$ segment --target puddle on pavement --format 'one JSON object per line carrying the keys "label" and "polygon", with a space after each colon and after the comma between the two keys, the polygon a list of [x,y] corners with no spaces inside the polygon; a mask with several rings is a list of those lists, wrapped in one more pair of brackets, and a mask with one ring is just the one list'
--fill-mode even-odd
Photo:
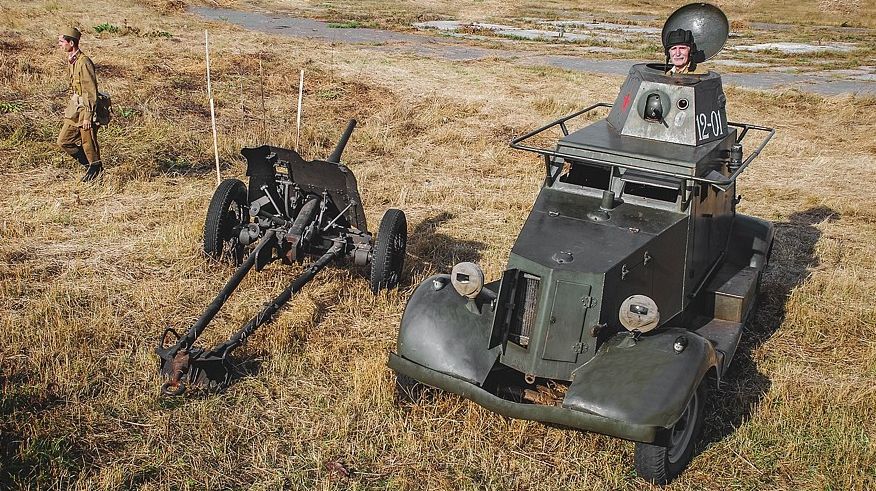
{"label": "puddle on pavement", "polygon": [[[220,8],[193,7],[189,11],[206,19],[231,23],[247,29],[292,37],[314,39],[332,43],[360,44],[365,49],[410,54],[457,61],[469,61],[490,58],[502,59],[529,66],[547,66],[583,72],[623,76],[627,74],[632,64],[650,60],[631,60],[627,59],[597,60],[579,56],[539,55],[510,47],[511,39],[507,39],[508,48],[484,48],[465,45],[459,38],[446,35],[411,34],[367,28],[336,28],[325,22],[282,15],[240,11]],[[872,67],[859,67],[854,70],[840,70],[794,73],[734,60],[716,60],[715,66],[755,68],[769,70],[757,73],[729,73],[721,75],[727,84],[763,90],[790,88],[827,95],[851,92],[871,96],[876,95],[876,70]],[[601,40],[613,35],[651,39],[658,43],[659,29],[604,22],[544,21],[552,30],[512,28],[513,42],[523,42],[527,39],[557,40],[561,31],[564,38],[571,35],[598,36]],[[576,51],[603,51],[622,55],[625,51],[607,46],[577,46]],[[805,45],[801,46],[834,47],[840,50],[853,49],[851,43],[837,43],[817,45]],[[434,24],[431,29],[452,34],[450,27],[455,24]],[[496,24],[482,24],[500,32],[509,27]],[[771,46],[798,43],[770,43]],[[569,32],[577,29],[589,32]],[[457,21],[445,21],[459,25]]]}

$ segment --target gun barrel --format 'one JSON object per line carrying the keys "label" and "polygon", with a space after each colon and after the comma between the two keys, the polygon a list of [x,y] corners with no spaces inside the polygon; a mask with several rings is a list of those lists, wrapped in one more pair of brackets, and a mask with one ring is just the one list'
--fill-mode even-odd
{"label": "gun barrel", "polygon": [[357,123],[356,119],[351,119],[348,124],[337,145],[332,153],[327,160],[329,162],[336,163],[340,163],[340,159],[346,145]]}

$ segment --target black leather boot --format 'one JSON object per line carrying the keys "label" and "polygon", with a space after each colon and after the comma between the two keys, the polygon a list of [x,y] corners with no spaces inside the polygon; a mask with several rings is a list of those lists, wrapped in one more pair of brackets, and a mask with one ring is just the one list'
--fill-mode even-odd
{"label": "black leather boot", "polygon": [[78,161],[82,165],[87,168],[91,165],[82,147],[78,147],[77,151],[72,157]]}
{"label": "black leather boot", "polygon": [[99,162],[90,165],[87,169],[86,174],[82,177],[81,182],[88,182],[93,180],[97,178],[103,171],[103,165]]}

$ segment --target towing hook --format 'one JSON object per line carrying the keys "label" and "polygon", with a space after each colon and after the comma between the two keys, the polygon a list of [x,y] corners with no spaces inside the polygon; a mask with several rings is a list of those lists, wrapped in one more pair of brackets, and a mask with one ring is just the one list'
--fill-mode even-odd
{"label": "towing hook", "polygon": [[184,393],[186,389],[186,385],[182,380],[183,376],[188,372],[190,365],[190,356],[188,351],[183,349],[178,351],[170,363],[169,378],[161,387],[161,394],[167,396],[178,396]]}
{"label": "towing hook", "polygon": [[186,389],[185,383],[181,381],[171,382],[173,381],[167,381],[161,386],[160,393],[163,396],[173,397],[182,395]]}

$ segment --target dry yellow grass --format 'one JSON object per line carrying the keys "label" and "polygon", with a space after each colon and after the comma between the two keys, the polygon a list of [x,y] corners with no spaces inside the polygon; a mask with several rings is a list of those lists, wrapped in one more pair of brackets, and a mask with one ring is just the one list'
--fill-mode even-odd
{"label": "dry yellow grass", "polygon": [[[395,338],[405,299],[420,280],[461,260],[478,260],[492,279],[498,275],[541,182],[541,162],[506,147],[509,137],[586,103],[611,99],[622,79],[516,66],[504,61],[452,62],[269,36],[213,25],[213,65],[225,176],[243,175],[239,147],[264,141],[291,146],[298,69],[308,67],[303,152],[309,157],[325,155],[349,116],[361,120],[344,157],[357,176],[372,230],[387,207],[401,207],[408,215],[410,238],[407,278],[400,291],[372,297],[358,271],[329,268],[240,352],[256,371],[220,396],[159,400],[154,343],[165,326],[188,327],[231,272],[229,268],[208,263],[200,255],[201,225],[214,183],[201,42],[205,23],[180,11],[178,1],[152,0],[135,3],[101,0],[72,8],[62,2],[9,0],[1,8],[0,91],[0,177],[6,188],[0,196],[0,469],[0,487],[43,489],[282,489],[647,489],[632,471],[632,444],[606,437],[502,418],[452,395],[440,395],[408,408],[393,404],[392,373],[383,365]],[[712,402],[704,450],[671,489],[871,489],[876,486],[876,360],[874,292],[876,288],[876,193],[868,182],[876,168],[876,100],[729,90],[730,118],[778,127],[777,139],[741,180],[742,211],[776,221],[779,233],[755,322],[750,326],[728,381]],[[59,25],[125,24],[142,33],[87,35],[82,45],[100,66],[101,87],[114,95],[117,119],[100,134],[108,169],[101,185],[79,184],[80,169],[53,147],[64,90],[64,62],[53,41]],[[224,338],[299,270],[275,265],[246,280],[203,339],[205,344]],[[265,67],[266,118],[260,118],[258,56]],[[172,38],[143,35],[154,30],[172,33]],[[345,478],[332,462],[353,472]],[[474,2],[487,10],[500,3]]]}

